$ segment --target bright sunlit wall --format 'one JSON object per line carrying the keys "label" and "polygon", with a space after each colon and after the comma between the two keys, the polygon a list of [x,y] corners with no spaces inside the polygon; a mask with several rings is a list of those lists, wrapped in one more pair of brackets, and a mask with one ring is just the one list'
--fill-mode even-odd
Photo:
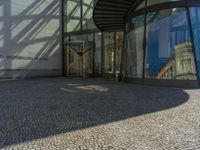
{"label": "bright sunlit wall", "polygon": [[61,44],[61,23],[62,15],[61,9],[62,7],[61,0],[40,0],[42,1],[34,0],[1,0],[0,5],[0,78],[19,78],[41,76],[54,76],[61,75],[62,71],[61,53],[62,51]]}

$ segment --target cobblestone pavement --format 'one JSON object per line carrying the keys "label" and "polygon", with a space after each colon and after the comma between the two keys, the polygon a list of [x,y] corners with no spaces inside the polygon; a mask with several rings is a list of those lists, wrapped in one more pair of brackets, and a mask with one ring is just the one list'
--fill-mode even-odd
{"label": "cobblestone pavement", "polygon": [[51,78],[47,79],[37,79],[13,81],[0,81],[0,149],[22,149],[27,150],[31,149],[60,150],[96,150],[157,150],[170,149],[191,150],[200,149],[200,90],[186,90],[170,88],[146,87],[122,83],[117,84],[101,79],[78,79]]}

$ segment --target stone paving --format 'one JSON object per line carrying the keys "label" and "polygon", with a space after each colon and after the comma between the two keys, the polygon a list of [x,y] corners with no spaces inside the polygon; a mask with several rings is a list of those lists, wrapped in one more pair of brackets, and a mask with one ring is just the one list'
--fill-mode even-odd
{"label": "stone paving", "polygon": [[174,150],[178,149],[183,150],[196,150],[200,149],[200,90],[186,90],[170,88],[146,87],[122,83],[117,84],[101,79],[80,79],[50,78],[48,79],[38,79],[11,81],[0,81],[0,149],[20,149],[25,150],[34,149],[38,150],[42,149],[47,150],[137,150]]}

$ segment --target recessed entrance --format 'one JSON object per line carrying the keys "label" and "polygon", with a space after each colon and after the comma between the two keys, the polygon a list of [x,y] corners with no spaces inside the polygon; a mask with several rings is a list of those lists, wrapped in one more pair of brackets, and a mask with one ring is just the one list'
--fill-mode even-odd
{"label": "recessed entrance", "polygon": [[86,77],[94,74],[93,65],[93,56],[94,58],[93,51],[93,42],[85,42],[79,41],[81,42],[70,42],[66,44],[65,49],[65,57],[64,61],[65,67],[65,75],[68,77]]}
{"label": "recessed entrance", "polygon": [[66,76],[71,77],[69,76],[74,77],[83,77],[83,43],[79,42],[73,42],[71,43],[67,43],[65,50],[65,72]]}

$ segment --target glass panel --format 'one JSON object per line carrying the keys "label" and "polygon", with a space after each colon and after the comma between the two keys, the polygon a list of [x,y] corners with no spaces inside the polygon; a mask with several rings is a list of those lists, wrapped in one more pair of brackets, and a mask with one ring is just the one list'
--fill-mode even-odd
{"label": "glass panel", "polygon": [[142,78],[143,72],[143,56],[144,50],[143,46],[144,34],[144,28],[145,16],[143,15],[142,15],[132,18],[131,28],[132,30],[128,33],[127,37],[126,41],[127,40],[126,46],[127,52],[127,76],[130,77]]}
{"label": "glass panel", "polygon": [[147,5],[152,5],[166,2],[179,1],[181,0],[147,0]]}
{"label": "glass panel", "polygon": [[197,64],[198,70],[199,71],[198,74],[200,78],[200,41],[199,43],[200,39],[200,7],[192,7],[194,8],[190,8],[190,12],[192,27],[194,38],[195,47],[196,53]]}
{"label": "glass panel", "polygon": [[190,38],[188,23],[187,17],[185,9],[177,8],[162,10],[161,11],[153,12],[148,13],[147,18],[147,49],[146,72],[146,78],[168,79],[185,80],[197,80],[196,72],[193,54],[192,49],[192,44]]}
{"label": "glass panel", "polygon": [[96,33],[95,36],[95,70],[96,74],[101,74],[101,70],[102,66],[101,67],[102,57],[102,50],[101,46],[102,42],[101,38],[102,34],[100,33]]}
{"label": "glass panel", "polygon": [[93,21],[92,14],[93,16],[93,11],[94,1],[92,0],[83,0],[83,17],[82,15],[83,23],[83,30],[92,29],[96,28]]}
{"label": "glass panel", "polygon": [[105,33],[104,36],[104,46],[105,56],[104,54],[105,60],[105,73],[114,73],[114,33]]}
{"label": "glass panel", "polygon": [[66,31],[69,32],[76,31],[80,30],[81,16],[81,7],[80,0],[65,0],[64,7],[64,19],[65,27],[68,27],[65,29],[65,33]]}
{"label": "glass panel", "polygon": [[115,64],[115,70],[118,74],[120,72],[121,60],[123,45],[123,34],[125,33],[121,32],[117,32],[116,35],[116,48],[115,59],[116,57],[115,61],[116,59]]}

